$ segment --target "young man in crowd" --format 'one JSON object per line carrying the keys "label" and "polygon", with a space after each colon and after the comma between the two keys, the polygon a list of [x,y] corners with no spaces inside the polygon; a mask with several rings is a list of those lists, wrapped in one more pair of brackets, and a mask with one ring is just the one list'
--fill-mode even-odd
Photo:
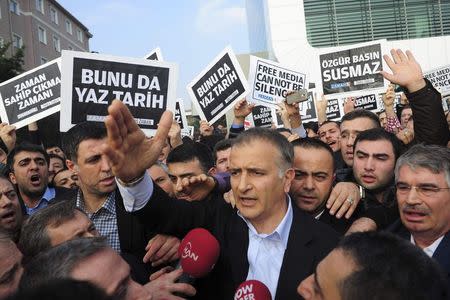
{"label": "young man in crowd", "polygon": [[57,197],[66,197],[70,191],[64,188],[54,187],[48,187],[49,178],[48,175],[49,161],[48,154],[39,146],[31,144],[20,144],[14,148],[8,156],[8,164],[10,168],[10,172],[9,176],[12,183],[16,185],[24,214],[29,215],[46,206]]}
{"label": "young man in crowd", "polygon": [[18,239],[23,219],[23,215],[18,196],[13,185],[6,176],[0,175],[0,230],[10,233],[12,239],[16,240]]}
{"label": "young man in crowd", "polygon": [[232,142],[233,141],[229,139],[225,139],[219,142],[218,142],[214,148],[214,156],[215,162],[216,172],[220,173],[223,172],[228,172],[229,168],[229,158],[231,150]]}
{"label": "young man in crowd", "polygon": [[[104,148],[104,152],[111,160],[114,173],[125,183],[118,186],[132,196],[124,199],[124,205],[131,211],[137,210],[146,226],[174,233],[185,233],[195,227],[205,227],[215,235],[222,247],[219,259],[212,273],[198,286],[198,293],[203,293],[200,299],[230,299],[238,285],[247,279],[258,279],[267,285],[274,299],[294,299],[296,295],[295,289],[298,282],[310,274],[319,258],[324,256],[337,242],[337,234],[327,226],[318,222],[292,204],[287,194],[294,176],[293,163],[293,149],[287,140],[279,134],[268,129],[252,129],[240,134],[233,143],[230,159],[231,184],[239,213],[219,198],[211,210],[211,203],[203,201],[195,204],[170,198],[151,182],[145,171],[146,166],[153,163],[166,137],[172,116],[169,112],[164,113],[159,123],[158,133],[152,141],[146,140],[142,132],[135,123],[129,111],[123,103],[115,100],[110,107],[106,123],[108,130],[108,143]],[[127,128],[128,135],[120,135],[123,127]],[[206,185],[214,185],[214,181],[210,177]],[[262,248],[257,245],[261,242],[267,245]],[[266,246],[273,250],[266,252]],[[117,143],[120,139],[127,143]],[[141,157],[138,162],[134,157]],[[130,135],[135,137],[131,142]]]}

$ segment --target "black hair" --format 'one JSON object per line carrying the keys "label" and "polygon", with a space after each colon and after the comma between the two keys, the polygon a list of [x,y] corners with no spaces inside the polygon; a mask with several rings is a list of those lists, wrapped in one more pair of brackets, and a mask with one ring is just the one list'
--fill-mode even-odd
{"label": "black hair", "polygon": [[343,238],[336,248],[343,251],[346,256],[356,264],[356,270],[340,283],[341,299],[362,299],[371,300],[384,299],[388,300],[401,299],[415,300],[436,299],[448,299],[447,280],[436,262],[426,255],[424,251],[405,240],[386,232],[366,232],[352,234]]}
{"label": "black hair", "polygon": [[344,115],[341,120],[341,124],[345,122],[345,121],[349,121],[361,118],[367,118],[371,120],[375,126],[375,128],[379,128],[381,127],[378,116],[374,113],[370,111],[362,109],[356,109]]}
{"label": "black hair", "polygon": [[330,154],[333,164],[333,170],[335,170],[335,166],[334,157],[333,151],[329,145],[319,139],[311,138],[305,138],[301,139],[297,139],[291,142],[295,150],[295,147],[299,147],[307,149],[320,149],[324,150]]}
{"label": "black hair", "polygon": [[28,152],[41,153],[44,157],[45,160],[47,164],[48,167],[49,163],[49,157],[45,150],[40,146],[35,144],[24,142],[23,142],[11,150],[7,157],[7,164],[12,172],[14,171],[14,167],[15,157],[18,154],[22,152]]}
{"label": "black hair", "polygon": [[372,128],[374,129],[369,129],[361,132],[356,138],[354,142],[354,150],[358,142],[365,141],[374,141],[385,140],[391,143],[395,157],[395,161],[399,158],[403,151],[403,147],[399,139],[392,133],[386,131],[382,128]]}
{"label": "black hair", "polygon": [[77,161],[77,153],[80,142],[90,139],[99,140],[104,138],[108,135],[104,123],[94,122],[83,122],[76,125],[63,135],[62,142],[63,151],[68,159],[73,161]]}
{"label": "black hair", "polygon": [[230,139],[225,139],[220,141],[215,145],[213,153],[214,157],[214,161],[218,160],[217,159],[217,152],[226,150],[231,148],[232,146],[232,140]]}
{"label": "black hair", "polygon": [[198,159],[200,163],[202,169],[205,174],[214,166],[214,162],[212,153],[208,146],[198,142],[183,144],[176,147],[170,152],[168,156],[166,162],[168,166],[171,163],[189,162]]}

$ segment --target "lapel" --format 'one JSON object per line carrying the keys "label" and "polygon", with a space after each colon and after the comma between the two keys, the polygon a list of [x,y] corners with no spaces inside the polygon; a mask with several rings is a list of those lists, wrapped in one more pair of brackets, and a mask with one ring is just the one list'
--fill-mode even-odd
{"label": "lapel", "polygon": [[447,232],[438,247],[435,251],[433,255],[433,257],[447,274],[450,278],[450,232]]}
{"label": "lapel", "polygon": [[292,205],[293,211],[293,219],[289,235],[287,247],[283,258],[283,262],[280,271],[276,293],[276,300],[289,299],[300,299],[296,292],[296,286],[300,283],[299,278],[305,278],[311,274],[317,259],[313,249],[308,245],[313,239],[313,235],[311,229],[312,222],[310,218],[304,216],[305,213],[299,210],[296,205]]}
{"label": "lapel", "polygon": [[246,223],[235,212],[232,221],[228,231],[228,239],[226,239],[230,242],[226,246],[230,255],[228,258],[231,269],[233,281],[233,285],[236,287],[244,281],[246,280],[248,272],[249,266],[247,254],[248,252],[249,240],[248,227]]}

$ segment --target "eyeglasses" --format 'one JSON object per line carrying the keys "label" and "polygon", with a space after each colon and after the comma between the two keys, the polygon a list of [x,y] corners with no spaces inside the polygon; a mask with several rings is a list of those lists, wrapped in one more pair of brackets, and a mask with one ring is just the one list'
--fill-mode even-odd
{"label": "eyeglasses", "polygon": [[396,186],[397,192],[401,194],[408,194],[413,187],[416,190],[419,195],[430,197],[434,196],[436,194],[442,190],[446,190],[450,189],[450,188],[442,188],[430,185],[425,185],[413,186],[403,183],[397,183]]}

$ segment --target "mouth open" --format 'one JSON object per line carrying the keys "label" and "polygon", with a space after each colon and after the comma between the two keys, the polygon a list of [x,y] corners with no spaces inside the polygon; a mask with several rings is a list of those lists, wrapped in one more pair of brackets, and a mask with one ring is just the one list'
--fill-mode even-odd
{"label": "mouth open", "polygon": [[7,214],[2,215],[1,219],[6,222],[10,222],[14,220],[15,218],[15,213],[14,211],[10,211],[6,213]]}
{"label": "mouth open", "polygon": [[41,182],[41,178],[39,174],[33,174],[32,176],[31,174],[30,180],[33,185],[39,185]]}

